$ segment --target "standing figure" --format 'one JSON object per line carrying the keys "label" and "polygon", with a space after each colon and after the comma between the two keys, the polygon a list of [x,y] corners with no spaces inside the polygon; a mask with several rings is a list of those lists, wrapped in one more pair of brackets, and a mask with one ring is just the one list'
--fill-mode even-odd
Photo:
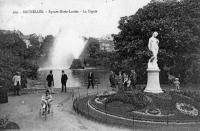
{"label": "standing figure", "polygon": [[14,95],[20,95],[19,90],[20,92],[21,81],[21,77],[19,72],[17,72],[15,76],[14,74],[12,81],[13,79],[14,85]]}
{"label": "standing figure", "polygon": [[136,70],[131,70],[130,78],[132,90],[134,88],[136,88],[137,79],[137,75],[135,71]]}
{"label": "standing figure", "polygon": [[68,78],[67,74],[64,73],[64,70],[62,70],[61,82],[62,86],[62,93],[65,89],[65,94],[66,92],[66,85]]}
{"label": "standing figure", "polygon": [[175,78],[174,83],[174,87],[175,85],[176,90],[180,90],[180,85],[179,78]]}
{"label": "standing figure", "polygon": [[91,84],[93,89],[94,89],[94,76],[92,72],[91,71],[88,75],[88,90]]}
{"label": "standing figure", "polygon": [[123,79],[122,72],[120,70],[118,74],[117,81],[118,91],[122,91],[123,89]]}
{"label": "standing figure", "polygon": [[109,78],[110,83],[112,88],[116,88],[116,84],[115,75],[113,71],[111,71]]}
{"label": "standing figure", "polygon": [[159,40],[156,38],[158,35],[157,31],[156,33],[155,31],[150,39],[149,38],[148,48],[152,53],[153,55],[150,59],[148,64],[148,68],[150,65],[150,67],[154,67],[157,68],[158,67],[157,62],[157,56],[159,48],[158,43],[159,45]]}
{"label": "standing figure", "polygon": [[51,69],[48,75],[47,74],[47,79],[46,77],[48,87],[51,93],[54,93],[53,87],[54,85],[54,80],[52,72],[52,70]]}
{"label": "standing figure", "polygon": [[26,77],[25,73],[21,73],[21,88],[24,89],[22,88],[27,88],[27,75]]}
{"label": "standing figure", "polygon": [[127,74],[125,73],[123,73],[123,81],[124,91],[128,91],[127,90],[129,83],[129,79]]}

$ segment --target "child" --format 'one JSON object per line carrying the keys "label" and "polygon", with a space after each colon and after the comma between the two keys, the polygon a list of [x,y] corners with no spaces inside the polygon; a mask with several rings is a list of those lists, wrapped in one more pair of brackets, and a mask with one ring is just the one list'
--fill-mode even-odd
{"label": "child", "polygon": [[174,85],[177,91],[178,90],[180,89],[180,85],[179,78],[175,78],[174,83]]}
{"label": "child", "polygon": [[41,102],[42,106],[42,107],[45,111],[46,106],[48,106],[48,107],[47,110],[48,108],[48,113],[50,113],[51,103],[53,100],[52,101],[52,96],[50,94],[49,90],[47,90],[44,95],[43,95],[41,99],[42,103]]}

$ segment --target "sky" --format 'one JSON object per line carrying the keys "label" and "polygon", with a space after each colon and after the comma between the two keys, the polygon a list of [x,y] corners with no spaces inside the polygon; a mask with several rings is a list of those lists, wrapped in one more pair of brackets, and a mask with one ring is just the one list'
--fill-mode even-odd
{"label": "sky", "polygon": [[[54,35],[56,39],[54,45],[51,49],[51,59],[44,61],[44,67],[57,68],[65,67],[70,65],[72,61],[72,58],[79,58],[80,55],[86,43],[83,39],[83,37],[104,37],[111,34],[117,34],[119,31],[118,24],[120,17],[133,15],[138,9],[148,4],[150,0],[0,0],[0,29],[7,30],[18,30],[26,35],[35,33],[35,34],[44,36],[49,35]],[[53,11],[55,12],[60,10],[67,11],[80,11],[77,13],[48,13]],[[42,10],[44,13],[23,13],[23,11],[29,10]],[[90,12],[93,11],[93,13]]]}
{"label": "sky", "polygon": [[[64,30],[64,31],[68,30],[72,31],[77,32],[82,35],[87,37],[88,36],[98,37],[109,34],[118,33],[119,31],[117,27],[118,26],[118,22],[122,16],[127,16],[132,15],[140,8],[147,4],[151,0],[0,0],[0,29],[19,30],[24,34],[29,34],[34,33],[44,35],[51,34],[55,35]],[[58,10],[76,10],[80,11],[85,10],[85,11],[92,10],[96,10],[97,12],[92,14],[90,13],[60,13],[52,14],[48,13],[49,10],[53,11]],[[47,13],[38,14],[38,13],[33,14],[29,13],[27,14],[23,13],[22,14],[23,10],[40,10],[47,11]],[[19,14],[13,14],[14,10],[20,12]]]}

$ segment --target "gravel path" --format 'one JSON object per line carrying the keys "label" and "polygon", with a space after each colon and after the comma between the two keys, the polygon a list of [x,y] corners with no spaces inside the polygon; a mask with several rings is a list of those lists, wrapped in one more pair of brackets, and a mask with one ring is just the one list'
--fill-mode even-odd
{"label": "gravel path", "polygon": [[[40,103],[40,99],[42,95],[41,93],[28,94],[19,96],[9,96],[9,102],[5,104],[0,104],[0,116],[3,115],[9,115],[9,120],[13,122],[15,122],[21,127],[20,131],[130,131],[130,129],[115,127],[110,126],[89,120],[75,113],[73,109],[72,108],[72,93],[68,92],[69,93],[57,93],[53,95],[54,100],[53,105],[53,110],[54,112],[52,117],[49,115],[47,118],[47,120],[43,120],[43,119],[39,117],[39,110],[41,106]],[[192,126],[180,126],[176,127],[174,126],[162,127],[145,129],[145,130],[162,131],[178,131],[176,130],[183,131],[195,131],[200,129],[200,127],[198,126],[190,125]],[[87,90],[79,90],[80,94],[81,95],[85,95],[87,94]],[[91,89],[90,89],[88,93],[93,93],[96,91]],[[75,94],[75,96],[79,96],[79,94],[76,89]],[[141,129],[134,129],[134,131],[141,131]]]}
{"label": "gravel path", "polygon": [[15,122],[19,125],[21,129],[19,130],[24,131],[83,131],[116,131],[128,131],[128,129],[124,129],[116,127],[112,127],[88,120],[83,117],[78,115],[73,111],[72,106],[72,93],[58,93],[53,95],[54,100],[53,105],[53,116],[48,116],[46,121],[39,117],[40,101],[41,95],[43,94],[30,94],[18,96],[10,96],[9,98],[9,102],[5,104],[0,104],[0,114],[9,114],[9,120]]}

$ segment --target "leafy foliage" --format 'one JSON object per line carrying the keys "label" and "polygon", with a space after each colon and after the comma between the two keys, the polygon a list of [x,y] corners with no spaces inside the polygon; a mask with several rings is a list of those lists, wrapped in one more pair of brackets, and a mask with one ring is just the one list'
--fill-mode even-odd
{"label": "leafy foliage", "polygon": [[89,56],[93,58],[97,58],[98,56],[98,52],[99,54],[100,48],[99,41],[93,38],[91,38],[87,41],[89,41],[88,46],[88,52]]}
{"label": "leafy foliage", "polygon": [[70,67],[70,69],[84,69],[84,67],[80,59],[74,59]]}
{"label": "leafy foliage", "polygon": [[[160,42],[159,45],[158,63],[161,70],[161,82],[163,83],[167,81],[166,73],[169,71],[177,77],[180,77],[181,82],[190,82],[197,83],[200,77],[200,67],[198,62],[200,58],[199,52],[200,48],[200,0],[184,0],[177,2],[178,1],[162,2],[151,2],[146,6],[138,10],[134,15],[122,17],[119,22],[119,26],[118,27],[121,31],[117,34],[113,35],[115,45],[116,53],[119,54],[117,63],[120,64],[119,68],[126,69],[131,68],[135,68],[138,73],[138,78],[141,83],[145,83],[147,63],[149,58],[150,58],[151,54],[147,47],[148,41],[154,31],[157,31],[159,34],[158,38]],[[170,69],[168,70],[163,67],[167,67]]]}
{"label": "leafy foliage", "polygon": [[54,36],[50,35],[47,35],[44,39],[44,40],[40,48],[41,54],[45,56],[49,56],[50,54],[51,49],[55,40]]}
{"label": "leafy foliage", "polygon": [[34,43],[31,49],[30,48],[26,48],[26,43],[20,37],[20,35],[14,32],[10,32],[4,33],[1,31],[0,32],[0,77],[0,82],[2,86],[11,88],[13,84],[12,83],[12,78],[14,74],[18,71],[21,72],[22,79],[22,83],[23,87],[25,82],[26,84],[26,77],[32,78],[36,78],[37,74],[38,65],[35,62],[34,56],[39,54],[37,49],[35,47],[37,46],[34,46]]}
{"label": "leafy foliage", "polygon": [[85,47],[80,56],[81,61],[82,60],[86,67],[87,63],[89,66],[93,66],[104,67],[104,68],[106,67],[110,67],[112,63],[111,61],[113,61],[115,57],[113,52],[109,52],[105,50],[102,50],[100,47],[101,44],[99,39],[94,38],[90,37],[92,38],[88,38],[88,42],[87,42]]}
{"label": "leafy foliage", "polygon": [[112,95],[108,96],[106,101],[105,102],[106,104],[111,103],[115,101],[119,101],[124,103],[126,104],[130,104],[135,105],[133,106],[138,108],[138,109],[146,107],[149,103],[149,102],[146,98],[144,93],[140,92],[136,92],[138,93],[129,93],[131,94],[125,93],[119,93]]}

